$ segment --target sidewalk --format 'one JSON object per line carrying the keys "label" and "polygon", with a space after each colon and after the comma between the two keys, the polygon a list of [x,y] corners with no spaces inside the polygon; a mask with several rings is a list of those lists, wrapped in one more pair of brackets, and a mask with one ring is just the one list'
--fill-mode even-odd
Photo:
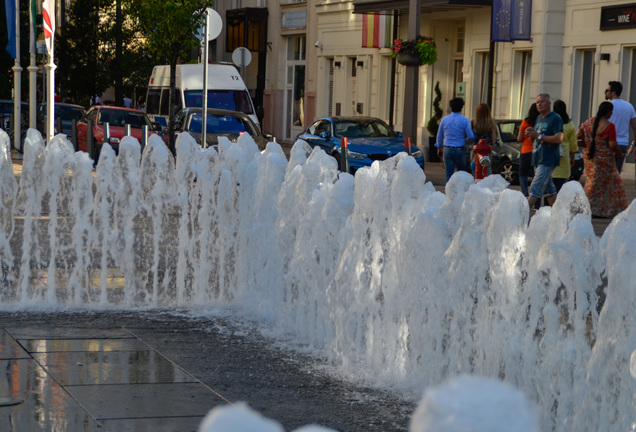
{"label": "sidewalk", "polygon": [[217,318],[187,318],[182,315],[158,311],[111,312],[0,313],[0,365],[4,372],[0,381],[0,430],[5,432],[64,431],[126,431],[181,432],[194,431],[207,412],[217,405],[243,401],[262,414],[283,424],[287,432],[312,422],[341,431],[406,431],[414,406],[386,393],[358,387],[336,380],[317,368],[315,359],[275,348],[253,328]]}

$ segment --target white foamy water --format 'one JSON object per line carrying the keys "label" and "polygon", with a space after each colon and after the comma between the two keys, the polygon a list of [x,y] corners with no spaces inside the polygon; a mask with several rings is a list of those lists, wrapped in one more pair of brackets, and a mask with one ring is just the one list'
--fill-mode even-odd
{"label": "white foamy water", "polygon": [[[262,154],[247,134],[234,143],[220,141],[220,151],[202,149],[189,137],[180,135],[176,163],[159,138],[153,135],[142,156],[136,139],[123,139],[119,156],[105,146],[94,177],[91,162],[85,153],[75,153],[64,136],[56,136],[46,148],[37,132],[30,130],[25,145],[23,172],[18,186],[13,176],[8,137],[0,130],[0,254],[1,274],[0,307],[6,310],[76,308],[86,309],[187,307],[198,313],[228,307],[245,317],[266,321],[274,333],[326,356],[346,375],[411,395],[457,376],[469,374],[498,379],[519,390],[536,405],[541,431],[630,431],[636,429],[635,320],[636,204],[616,217],[600,240],[594,234],[587,198],[578,182],[566,183],[553,208],[542,208],[528,225],[528,202],[499,176],[491,176],[476,184],[466,172],[455,175],[446,188],[446,195],[436,192],[414,160],[404,153],[351,175],[338,173],[335,161],[320,150],[294,146],[289,163],[277,143],[270,143]],[[608,295],[599,317],[596,307],[601,289]]]}

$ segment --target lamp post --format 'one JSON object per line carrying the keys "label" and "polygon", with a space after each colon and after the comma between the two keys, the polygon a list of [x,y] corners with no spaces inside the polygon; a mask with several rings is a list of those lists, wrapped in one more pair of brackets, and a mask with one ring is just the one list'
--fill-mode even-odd
{"label": "lamp post", "polygon": [[[417,135],[418,102],[419,94],[418,88],[419,76],[419,66],[406,66],[404,106],[403,115],[403,136],[410,137],[412,141],[417,142]],[[420,22],[421,0],[409,0],[408,31],[408,40],[415,40],[420,32]]]}

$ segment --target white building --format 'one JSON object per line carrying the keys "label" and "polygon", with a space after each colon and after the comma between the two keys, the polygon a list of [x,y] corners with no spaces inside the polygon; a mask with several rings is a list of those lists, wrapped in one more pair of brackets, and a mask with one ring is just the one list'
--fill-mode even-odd
{"label": "white building", "polygon": [[[438,61],[432,66],[418,67],[417,141],[428,145],[428,133],[425,126],[432,113],[433,87],[439,81],[445,112],[450,98],[459,95],[466,99],[465,113],[470,119],[478,103],[489,101],[489,56],[494,53],[492,108],[496,118],[523,118],[538,93],[546,92],[565,101],[576,124],[593,114],[604,97],[603,90],[611,79],[621,81],[624,86],[623,98],[636,102],[636,75],[632,72],[636,63],[636,3],[617,4],[609,1],[571,0],[532,0],[531,37],[529,41],[497,42],[491,51],[491,0],[421,0],[420,33],[434,38],[438,48]],[[394,64],[390,48],[362,48],[363,12],[390,14],[384,17],[392,22],[397,14],[397,37],[407,39],[409,0],[234,0],[217,8],[224,19],[232,9],[243,9],[248,17],[252,7],[267,11],[267,28],[258,34],[266,39],[263,50],[255,57],[265,61],[265,66],[249,65],[246,82],[255,95],[261,93],[265,114],[262,126],[282,141],[290,141],[316,117],[327,115],[369,115],[383,118],[401,131],[404,105],[406,67]],[[217,60],[229,60],[232,55],[224,50],[226,33],[217,43]],[[227,4],[228,10],[219,10]]]}

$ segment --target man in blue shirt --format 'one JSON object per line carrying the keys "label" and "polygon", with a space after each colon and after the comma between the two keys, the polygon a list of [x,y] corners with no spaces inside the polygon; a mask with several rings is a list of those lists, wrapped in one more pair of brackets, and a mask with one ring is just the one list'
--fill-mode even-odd
{"label": "man in blue shirt", "polygon": [[559,150],[563,137],[563,122],[559,115],[551,111],[551,100],[548,94],[543,93],[537,96],[536,107],[540,114],[536,121],[534,127],[526,128],[525,135],[534,141],[533,147],[532,160],[535,171],[530,188],[530,194],[528,198],[529,208],[533,209],[538,199],[545,197],[551,206],[554,202],[557,191],[552,179],[552,173],[560,162],[560,154]]}
{"label": "man in blue shirt", "polygon": [[446,172],[446,184],[457,169],[466,171],[466,156],[464,146],[467,137],[471,142],[475,140],[469,120],[460,113],[465,103],[462,98],[455,98],[450,101],[451,114],[442,118],[437,135],[435,145],[438,149],[438,155],[443,156]]}

